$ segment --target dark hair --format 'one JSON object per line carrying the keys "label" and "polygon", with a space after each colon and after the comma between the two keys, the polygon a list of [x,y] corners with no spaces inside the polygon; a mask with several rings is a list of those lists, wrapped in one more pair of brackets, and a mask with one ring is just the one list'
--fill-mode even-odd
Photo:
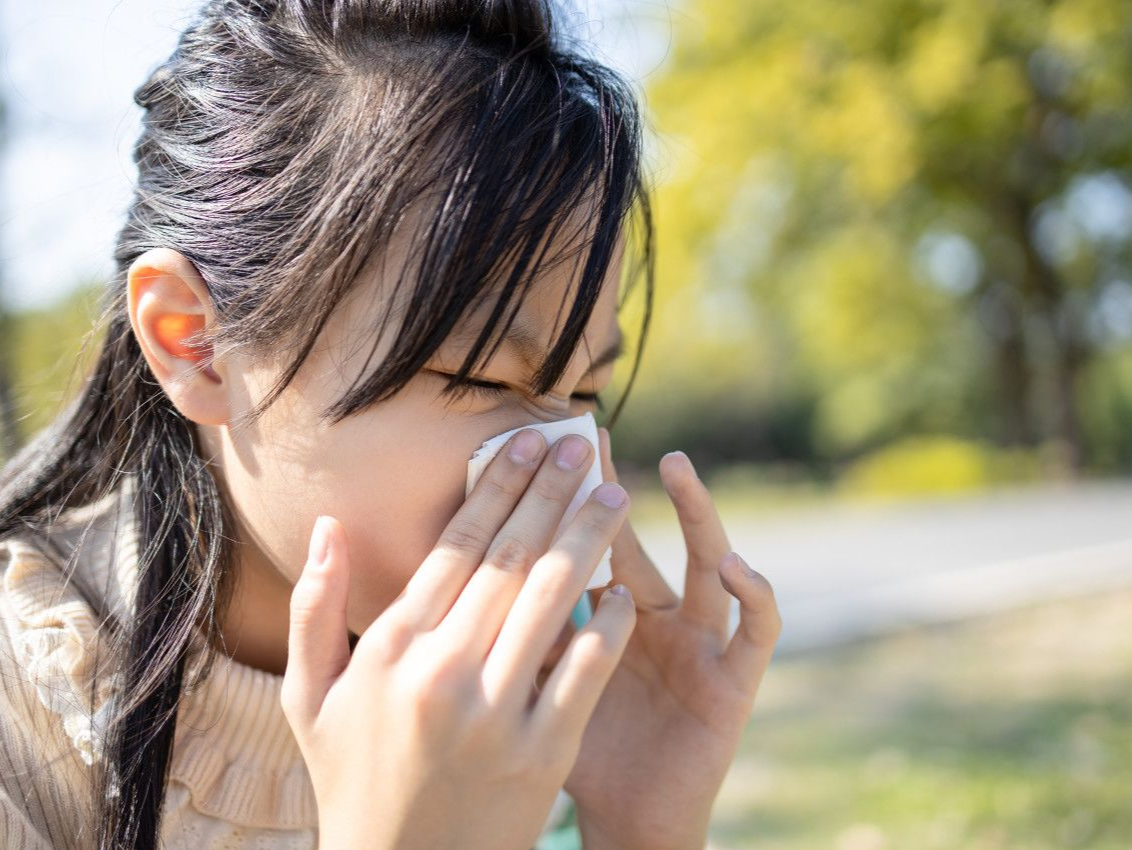
{"label": "dark hair", "polygon": [[548,0],[211,0],[198,12],[171,55],[134,94],[146,114],[134,154],[139,180],[115,249],[116,270],[101,304],[106,334],[94,366],[77,398],[6,467],[0,477],[0,537],[21,530],[42,534],[64,510],[104,498],[126,473],[136,478],[132,509],[138,531],[139,575],[133,621],[108,625],[123,684],[105,734],[105,764],[90,783],[100,849],[156,847],[179,699],[207,676],[212,664],[189,665],[195,632],[214,647],[231,590],[232,515],[199,451],[193,425],[177,411],[149,370],[127,318],[127,272],[133,260],[149,249],[170,246],[195,263],[213,301],[218,323],[206,341],[258,355],[292,352],[280,380],[252,415],[257,417],[292,380],[329,316],[401,226],[423,237],[398,335],[378,368],[322,415],[336,422],[401,390],[472,307],[495,295],[490,318],[445,394],[457,398],[468,373],[491,357],[539,271],[564,258],[546,257],[548,245],[572,221],[588,254],[563,330],[531,384],[542,395],[561,378],[588,322],[619,237],[639,212],[639,258],[629,279],[645,271],[646,301],[631,388],[651,315],[654,241],[648,189],[642,174],[642,123],[632,89],[618,74],[567,45],[552,25]]}

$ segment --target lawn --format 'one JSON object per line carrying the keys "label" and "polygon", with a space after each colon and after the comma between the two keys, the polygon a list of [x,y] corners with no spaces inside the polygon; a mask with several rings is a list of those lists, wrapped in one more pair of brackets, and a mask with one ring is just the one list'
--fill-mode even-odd
{"label": "lawn", "polygon": [[913,630],[812,655],[775,659],[764,681],[738,754],[713,810],[711,838],[719,847],[803,850],[948,850],[1086,848],[1101,850],[1132,848],[1132,589],[1038,606],[962,623]]}

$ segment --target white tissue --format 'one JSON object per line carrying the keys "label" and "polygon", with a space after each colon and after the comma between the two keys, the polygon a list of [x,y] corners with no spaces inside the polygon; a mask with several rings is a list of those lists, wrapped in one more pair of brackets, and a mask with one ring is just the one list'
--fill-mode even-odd
{"label": "white tissue", "polygon": [[[603,482],[597,426],[592,413],[588,412],[582,416],[546,423],[527,424],[510,430],[485,441],[473,455],[468,464],[465,497],[470,494],[477,480],[498,452],[514,433],[528,428],[542,432],[548,446],[552,447],[557,440],[568,434],[578,434],[589,440],[593,448],[592,461],[585,478],[575,494],[551,540],[551,545],[559,538],[593,490]],[[608,546],[584,590],[602,587],[612,582],[611,563],[612,548]]]}

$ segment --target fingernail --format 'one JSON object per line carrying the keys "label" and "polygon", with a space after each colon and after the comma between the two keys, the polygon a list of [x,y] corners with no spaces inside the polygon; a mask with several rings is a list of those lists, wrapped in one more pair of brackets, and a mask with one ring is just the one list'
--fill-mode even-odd
{"label": "fingernail", "polygon": [[578,469],[587,455],[586,439],[575,436],[567,436],[560,441],[556,453],[556,462],[559,467],[565,469]]}
{"label": "fingernail", "polygon": [[509,450],[509,455],[514,462],[522,464],[529,464],[538,458],[542,451],[543,439],[537,431],[528,429],[518,432],[512,441]]}
{"label": "fingernail", "polygon": [[627,598],[631,598],[631,594],[626,585],[618,583],[614,585],[610,590],[610,592]]}
{"label": "fingernail", "polygon": [[699,479],[698,472],[691,460],[686,453],[681,450],[676,450],[668,453],[669,454],[682,456],[684,460],[691,469],[695,477]]}
{"label": "fingernail", "polygon": [[614,482],[605,482],[594,489],[594,498],[602,504],[613,509],[619,508],[625,504],[626,498],[626,491]]}
{"label": "fingernail", "polygon": [[316,519],[310,542],[308,557],[310,563],[321,567],[327,559],[329,547],[329,537],[327,531],[327,520],[323,515],[319,515]]}

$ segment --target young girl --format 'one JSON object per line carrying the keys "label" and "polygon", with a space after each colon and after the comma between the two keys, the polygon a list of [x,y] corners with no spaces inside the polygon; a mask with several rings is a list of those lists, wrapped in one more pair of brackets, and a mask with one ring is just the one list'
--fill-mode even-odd
{"label": "young girl", "polygon": [[[0,474],[0,667],[0,824],[6,848],[328,848],[354,850],[550,848],[566,829],[587,850],[702,850],[710,814],[781,628],[770,585],[733,554],[708,492],[681,451],[663,456],[659,469],[688,543],[685,595],[675,596],[633,534],[604,428],[597,447],[575,435],[547,445],[536,428],[512,436],[465,500],[466,461],[485,439],[520,426],[568,419],[594,409],[621,347],[618,289],[633,211],[641,212],[648,303],[652,292],[652,225],[641,167],[641,124],[632,92],[615,73],[563,45],[541,0],[210,0],[134,99],[147,112],[135,152],[139,186],[118,240],[98,359],[76,400]],[[593,491],[556,543],[550,539],[598,450],[605,483]],[[632,595],[583,589],[610,544],[614,580]],[[582,596],[597,607],[577,632],[569,614]],[[728,634],[730,598],[742,606],[738,630]]]}

